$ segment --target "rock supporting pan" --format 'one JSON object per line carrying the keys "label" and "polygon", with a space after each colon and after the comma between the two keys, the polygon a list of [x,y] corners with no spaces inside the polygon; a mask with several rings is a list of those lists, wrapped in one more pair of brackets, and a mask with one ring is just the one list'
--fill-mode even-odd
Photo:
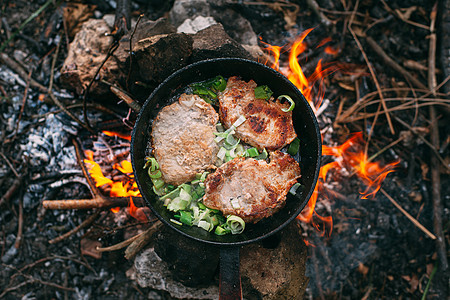
{"label": "rock supporting pan", "polygon": [[[239,264],[239,246],[261,240],[279,231],[294,219],[306,205],[314,190],[320,168],[321,146],[321,140],[318,125],[313,112],[303,95],[287,78],[278,72],[264,65],[254,61],[236,58],[219,58],[198,62],[183,68],[174,73],[158,86],[146,101],[140,112],[132,134],[131,151],[132,164],[137,183],[143,197],[150,208],[161,221],[179,233],[195,240],[215,245],[220,249],[220,299],[238,299],[242,297],[240,281]],[[288,94],[296,103],[293,113],[293,121],[295,130],[300,140],[300,149],[299,162],[302,175],[300,182],[304,186],[303,191],[294,196],[288,193],[285,207],[274,215],[255,224],[248,224],[243,234],[218,236],[196,227],[179,226],[171,222],[171,214],[153,192],[150,178],[144,169],[145,157],[148,153],[148,146],[151,129],[151,122],[156,116],[160,108],[170,103],[177,94],[185,87],[191,83],[209,79],[221,74],[225,78],[236,75],[247,81],[252,79],[259,85],[268,85],[276,95]]]}

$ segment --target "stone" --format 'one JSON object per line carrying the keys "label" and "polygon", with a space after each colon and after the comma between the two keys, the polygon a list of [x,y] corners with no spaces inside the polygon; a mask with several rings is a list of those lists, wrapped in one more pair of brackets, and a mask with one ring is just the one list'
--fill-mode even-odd
{"label": "stone", "polygon": [[213,19],[215,18],[209,17],[197,16],[196,18],[192,19],[187,19],[177,28],[177,32],[180,33],[194,34],[201,30],[207,28],[212,25],[217,24],[217,22]]}
{"label": "stone", "polygon": [[[103,61],[112,41],[112,37],[105,35],[110,32],[110,29],[105,21],[101,19],[90,19],[83,24],[80,30],[75,36],[70,45],[69,50],[61,71],[60,81],[63,87],[71,90],[75,90],[77,94],[82,94],[89,83],[94,76],[97,69]],[[113,62],[109,62],[100,73],[98,79],[103,79],[109,81],[113,80],[114,74],[117,69],[117,65]],[[98,87],[96,83],[92,90],[98,89],[98,93],[105,93],[109,89],[106,87]]]}
{"label": "stone", "polygon": [[221,23],[229,36],[237,42],[243,45],[258,45],[258,39],[249,21],[239,13],[228,7],[226,1],[222,0],[176,0],[174,3],[172,8],[169,13],[169,19],[172,24],[177,27],[179,26],[188,19],[194,19],[199,16],[205,17],[212,17],[216,22]]}
{"label": "stone", "polygon": [[306,246],[301,238],[300,229],[295,220],[290,225],[279,234],[279,243],[277,243],[277,237],[266,239],[264,243],[256,243],[245,246],[241,250],[241,278],[245,296],[250,299],[252,294],[257,294],[257,299],[271,300],[288,299],[303,299],[309,279],[305,275],[306,268],[307,250]]}
{"label": "stone", "polygon": [[[98,68],[105,58],[113,40],[111,36],[107,36],[106,33],[110,33],[111,29],[108,25],[107,21],[103,19],[91,19],[85,22],[70,45],[68,54],[61,70],[61,82],[63,86],[68,89],[73,90],[78,94],[83,94],[85,89],[95,74]],[[126,86],[126,81],[128,77],[130,53],[129,52],[132,30],[122,37],[119,43],[119,47],[115,50],[112,56],[105,64],[91,87],[90,92],[91,95],[100,96],[109,95],[109,86],[100,82],[103,80],[121,86]],[[155,21],[147,20],[142,20],[137,26],[132,39],[132,45],[134,49],[139,41],[146,38],[157,35],[174,33],[176,30],[166,19],[162,18]],[[135,78],[140,74],[135,72],[132,75],[133,79],[140,80],[140,78]]]}
{"label": "stone", "polygon": [[191,61],[198,61],[203,59],[207,59],[221,57],[236,57],[249,59],[253,59],[252,55],[238,43],[229,37],[221,24],[215,24],[192,35],[193,39],[193,51]]}
{"label": "stone", "polygon": [[134,51],[135,53],[135,60],[138,66],[139,74],[140,77],[144,82],[153,81],[161,82],[172,73],[188,64],[188,59],[192,53],[192,45],[193,41],[191,36],[183,33],[174,33],[170,34],[162,34],[146,38],[141,40],[137,43]]}

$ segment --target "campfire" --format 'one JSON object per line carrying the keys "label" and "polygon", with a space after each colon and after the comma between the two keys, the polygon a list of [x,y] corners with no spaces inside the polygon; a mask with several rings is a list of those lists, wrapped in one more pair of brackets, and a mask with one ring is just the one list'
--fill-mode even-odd
{"label": "campfire", "polygon": [[338,4],[315,0],[301,1],[154,1],[149,4],[120,0],[114,3],[93,1],[55,3],[49,0],[44,3],[4,3],[0,47],[1,135],[1,208],[2,261],[0,298],[81,298],[218,299],[220,259],[217,248],[176,234],[159,220],[142,197],[133,173],[130,151],[132,129],[142,105],[155,88],[175,71],[198,61],[220,57],[235,57],[259,62],[281,73],[303,93],[319,123],[322,142],[322,162],[315,190],[302,212],[282,231],[264,240],[241,247],[240,270],[244,299],[314,299],[399,297],[437,299],[448,298],[448,209],[446,199],[450,171],[447,122],[450,105],[448,94],[448,45],[444,28],[448,27],[448,4],[422,1],[411,5],[398,1],[375,4],[358,1],[342,1]]}

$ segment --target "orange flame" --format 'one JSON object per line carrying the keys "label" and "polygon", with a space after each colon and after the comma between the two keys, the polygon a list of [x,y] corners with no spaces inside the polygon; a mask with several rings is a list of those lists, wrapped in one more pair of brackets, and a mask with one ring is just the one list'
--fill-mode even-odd
{"label": "orange flame", "polygon": [[[383,167],[379,163],[370,162],[363,150],[365,144],[361,133],[356,133],[343,144],[339,146],[332,147],[324,145],[322,147],[322,152],[324,156],[333,156],[335,160],[322,166],[319,173],[319,179],[314,191],[309,201],[307,206],[297,218],[301,221],[310,224],[320,232],[322,237],[327,233],[331,236],[333,225],[333,221],[331,216],[323,216],[317,213],[316,208],[317,201],[321,201],[326,191],[325,183],[330,179],[326,178],[330,171],[339,171],[345,169],[358,176],[366,186],[362,193],[362,199],[375,196],[386,176],[393,171],[398,162],[391,163]],[[307,78],[302,69],[297,57],[307,49],[306,43],[304,41],[307,36],[313,29],[308,29],[302,33],[287,50],[289,53],[289,70],[285,72],[285,76],[299,89],[308,101],[314,111],[318,110],[324,97],[324,84],[323,79],[339,68],[335,65],[331,65],[324,69],[322,65],[322,60],[319,60],[313,73]],[[280,70],[279,63],[282,47],[273,46],[263,43],[268,51],[269,55],[273,55],[276,64],[272,64],[272,68]],[[324,52],[330,55],[336,55],[340,49],[326,46]],[[329,37],[320,42],[317,48],[324,46],[332,40]],[[313,245],[306,240],[305,240],[306,245]],[[314,88],[318,82],[318,87]]]}
{"label": "orange flame", "polygon": [[[139,209],[132,202],[132,196],[136,197],[141,196],[136,183],[133,179],[134,177],[131,163],[129,161],[125,160],[122,161],[113,165],[113,168],[121,172],[128,180],[124,182],[120,181],[113,181],[112,179],[105,177],[101,169],[100,165],[93,160],[94,153],[88,150],[84,152],[87,158],[83,161],[88,165],[88,170],[90,175],[95,182],[96,187],[107,185],[110,187],[110,196],[115,197],[130,197],[129,207],[130,215],[143,222],[143,215],[145,218],[145,215],[136,213]],[[116,213],[121,209],[118,207],[110,209],[114,213]]]}
{"label": "orange flame", "polygon": [[117,132],[107,131],[102,131],[102,133],[108,136],[117,137],[130,141],[131,141],[131,136],[129,135]]}

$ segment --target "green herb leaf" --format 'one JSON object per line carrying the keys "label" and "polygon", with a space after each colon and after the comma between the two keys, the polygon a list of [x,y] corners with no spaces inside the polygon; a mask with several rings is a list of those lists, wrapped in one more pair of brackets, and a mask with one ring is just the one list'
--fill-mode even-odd
{"label": "green herb leaf", "polygon": [[300,140],[297,138],[295,138],[291,143],[288,148],[287,152],[292,156],[294,156],[298,153],[300,146]]}
{"label": "green herb leaf", "polygon": [[260,85],[262,86],[257,86],[254,90],[255,97],[256,99],[260,99],[269,100],[273,93],[270,88],[266,85]]}

